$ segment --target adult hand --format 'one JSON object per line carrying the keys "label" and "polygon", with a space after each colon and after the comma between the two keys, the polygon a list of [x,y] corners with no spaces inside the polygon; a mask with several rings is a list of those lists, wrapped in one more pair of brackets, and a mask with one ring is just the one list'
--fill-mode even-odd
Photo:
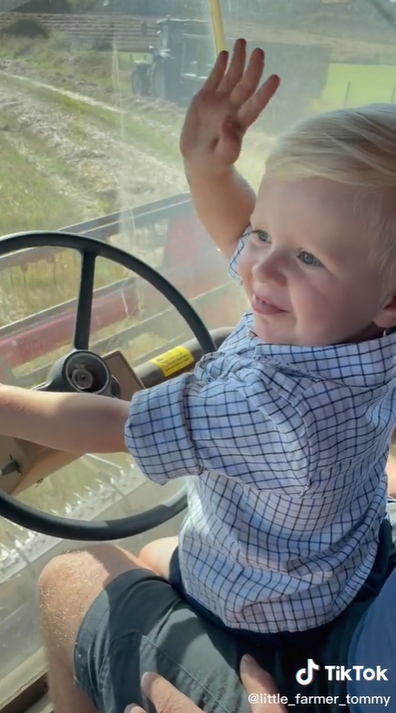
{"label": "adult hand", "polygon": [[[253,658],[245,656],[241,664],[241,677],[248,697],[251,713],[287,713],[287,707],[278,701],[282,699],[271,676],[260,668]],[[187,696],[180,692],[160,675],[153,673],[146,673],[142,679],[142,689],[155,706],[157,713],[203,713]],[[146,713],[141,707],[132,704],[125,709],[124,713]]]}

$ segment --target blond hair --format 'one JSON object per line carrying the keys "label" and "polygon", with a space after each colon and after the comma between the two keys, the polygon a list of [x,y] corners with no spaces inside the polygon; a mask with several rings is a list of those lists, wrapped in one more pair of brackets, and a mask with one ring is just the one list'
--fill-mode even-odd
{"label": "blond hair", "polygon": [[276,141],[266,161],[266,176],[289,181],[313,177],[321,177],[344,184],[357,187],[355,208],[373,236],[372,247],[373,258],[380,260],[380,267],[384,275],[384,281],[396,284],[396,106],[391,104],[372,104],[355,108],[334,110],[307,118],[297,123]]}

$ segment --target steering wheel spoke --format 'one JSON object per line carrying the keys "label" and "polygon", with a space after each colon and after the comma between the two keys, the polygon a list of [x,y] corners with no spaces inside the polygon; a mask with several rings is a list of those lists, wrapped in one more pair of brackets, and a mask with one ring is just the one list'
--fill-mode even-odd
{"label": "steering wheel spoke", "polygon": [[95,274],[95,267],[97,254],[90,252],[82,251],[82,261],[80,279],[80,284],[76,316],[73,339],[73,347],[77,350],[89,350],[90,334]]}

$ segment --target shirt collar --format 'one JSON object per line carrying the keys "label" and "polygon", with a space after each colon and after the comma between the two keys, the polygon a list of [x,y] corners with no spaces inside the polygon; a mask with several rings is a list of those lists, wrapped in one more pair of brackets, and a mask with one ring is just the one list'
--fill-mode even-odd
{"label": "shirt collar", "polygon": [[306,375],[310,373],[320,379],[341,380],[344,384],[370,388],[386,384],[396,377],[396,331],[375,339],[359,343],[353,343],[315,347],[304,346],[274,345],[261,342],[254,334],[251,328],[251,320],[247,323],[248,337],[254,350],[254,358],[260,360],[264,359],[285,370]]}

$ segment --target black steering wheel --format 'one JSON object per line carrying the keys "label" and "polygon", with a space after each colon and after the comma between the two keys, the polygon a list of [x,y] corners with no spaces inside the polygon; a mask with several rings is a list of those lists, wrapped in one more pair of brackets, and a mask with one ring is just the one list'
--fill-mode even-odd
{"label": "black steering wheel", "polygon": [[[41,389],[52,391],[86,391],[86,385],[73,378],[76,372],[72,365],[82,359],[101,388],[89,390],[111,397],[117,397],[114,383],[106,363],[100,356],[89,350],[91,318],[94,288],[95,264],[97,258],[102,257],[123,266],[148,282],[164,295],[184,319],[194,334],[204,354],[217,350],[209,332],[196,312],[178,290],[156,271],[139,259],[120,249],[99,240],[64,232],[41,231],[16,234],[0,240],[0,257],[18,251],[40,247],[56,247],[75,250],[81,253],[82,264],[72,351],[56,363],[50,372],[47,382]],[[84,541],[104,541],[120,539],[136,535],[158,526],[171,519],[185,509],[187,503],[186,489],[182,488],[165,502],[141,514],[109,521],[83,521],[63,518],[42,512],[21,503],[0,490],[0,515],[23,527],[57,538]]]}

